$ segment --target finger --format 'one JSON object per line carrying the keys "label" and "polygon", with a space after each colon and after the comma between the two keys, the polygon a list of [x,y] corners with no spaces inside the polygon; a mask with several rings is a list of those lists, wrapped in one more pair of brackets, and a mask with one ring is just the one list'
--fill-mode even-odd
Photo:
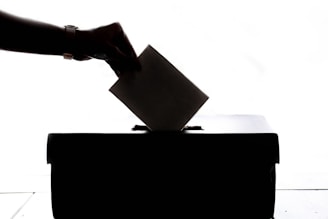
{"label": "finger", "polygon": [[74,57],[74,60],[81,61],[90,60],[91,58],[91,57],[84,55],[74,55],[73,59]]}
{"label": "finger", "polygon": [[117,45],[121,52],[127,56],[131,57],[132,59],[136,59],[137,57],[137,56],[133,47],[131,43],[128,38],[124,32],[122,32],[122,34],[120,38],[118,40]]}
{"label": "finger", "polygon": [[123,30],[121,26],[118,27],[120,27],[118,33],[113,41],[116,46],[117,50],[118,48],[117,53],[121,56],[125,56],[125,58],[135,69],[140,70],[141,66],[138,59],[135,51],[130,41],[127,36]]}
{"label": "finger", "polygon": [[113,68],[117,69],[122,72],[129,71],[139,71],[141,68],[139,61],[136,56],[131,56],[124,53],[120,48],[116,47],[112,47],[111,50],[112,55],[108,57],[107,61]]}

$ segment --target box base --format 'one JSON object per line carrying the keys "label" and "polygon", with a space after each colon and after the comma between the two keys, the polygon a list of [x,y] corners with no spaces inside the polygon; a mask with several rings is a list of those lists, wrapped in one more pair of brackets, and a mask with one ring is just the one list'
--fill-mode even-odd
{"label": "box base", "polygon": [[271,134],[221,135],[199,135],[147,134],[77,135],[50,135],[49,158],[51,165],[51,182],[53,214],[55,219],[70,218],[125,218],[130,217],[153,218],[165,217],[224,218],[257,218],[266,219],[273,218],[275,198],[275,155],[270,153],[275,144],[276,136]]}

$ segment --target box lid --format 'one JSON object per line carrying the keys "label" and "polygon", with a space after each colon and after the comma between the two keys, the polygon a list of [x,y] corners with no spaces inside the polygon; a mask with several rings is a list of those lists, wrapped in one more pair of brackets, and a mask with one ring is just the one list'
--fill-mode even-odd
{"label": "box lid", "polygon": [[224,161],[229,162],[236,160],[248,162],[256,162],[279,163],[279,147],[278,134],[274,132],[263,116],[259,115],[219,115],[217,116],[209,116],[195,118],[189,123],[201,126],[202,130],[190,130],[174,132],[149,132],[144,130],[140,131],[132,131],[130,128],[125,131],[115,131],[107,133],[51,133],[48,135],[47,150],[47,162],[51,163],[65,160],[74,162],[103,160],[101,161],[123,159],[123,160],[148,159],[155,156],[157,160],[165,160],[170,157],[181,155],[180,158],[200,156],[204,159],[207,157]]}

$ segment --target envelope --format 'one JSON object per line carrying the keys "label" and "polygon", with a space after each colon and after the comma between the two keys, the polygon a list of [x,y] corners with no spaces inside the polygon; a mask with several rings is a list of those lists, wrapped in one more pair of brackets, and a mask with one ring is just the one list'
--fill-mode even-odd
{"label": "envelope", "polygon": [[119,77],[119,78],[109,90],[114,95],[124,104],[152,131],[181,131],[189,121],[205,103],[209,97],[175,67],[169,61],[149,44],[138,57],[142,67],[141,71],[131,73],[127,73]]}

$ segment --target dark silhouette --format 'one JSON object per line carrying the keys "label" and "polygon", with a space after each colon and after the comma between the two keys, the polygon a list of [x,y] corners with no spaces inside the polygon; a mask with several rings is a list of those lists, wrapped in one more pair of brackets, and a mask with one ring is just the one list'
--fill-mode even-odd
{"label": "dark silhouette", "polygon": [[0,10],[0,27],[1,31],[0,38],[0,49],[11,51],[50,55],[59,55],[67,58],[81,61],[88,60],[93,58],[103,60],[107,62],[118,76],[122,73],[132,71],[139,70],[141,67],[135,52],[120,23],[115,22],[106,26],[101,26],[93,29],[85,30],[79,30],[76,26],[69,25],[62,27],[47,23],[16,16]]}
{"label": "dark silhouette", "polygon": [[[193,218],[269,219],[273,218],[275,202],[275,165],[279,162],[277,134],[271,133],[209,133],[205,131],[201,133],[185,132],[148,132],[138,131],[134,133],[49,133],[47,146],[48,162],[51,166],[52,211],[55,219],[78,218]],[[119,146],[112,142],[120,142]]]}
{"label": "dark silhouette", "polygon": [[[51,166],[52,209],[54,218],[58,219],[85,218],[188,218],[270,219],[274,218],[276,172],[275,166],[280,162],[278,134],[265,129],[265,121],[257,116],[236,117],[232,116],[212,116],[199,122],[204,124],[204,128],[197,126],[190,126],[183,131],[149,131],[146,126],[138,125],[134,126],[131,131],[119,133],[49,133],[47,144],[47,161]],[[223,122],[230,129],[231,133],[226,132],[219,128]],[[210,122],[216,124],[210,129]],[[261,129],[254,130],[254,124]]]}

